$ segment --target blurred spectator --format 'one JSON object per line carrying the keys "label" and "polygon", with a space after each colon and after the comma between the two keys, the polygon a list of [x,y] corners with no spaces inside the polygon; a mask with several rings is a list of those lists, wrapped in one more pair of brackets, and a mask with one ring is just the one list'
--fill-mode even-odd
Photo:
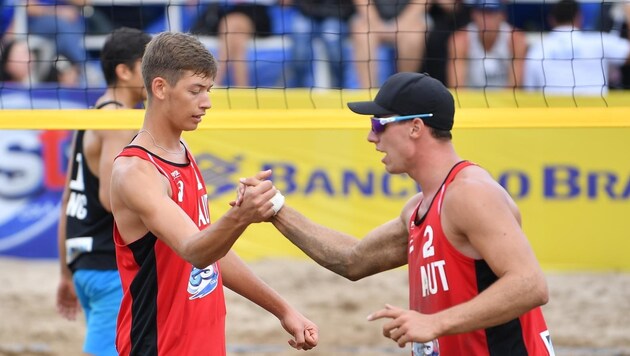
{"label": "blurred spectator", "polygon": [[377,54],[380,46],[384,44],[394,45],[396,52],[396,70],[400,72],[415,72],[419,70],[425,44],[426,20],[425,15],[426,0],[354,0],[356,8],[356,15],[350,20],[351,34],[353,39],[355,62],[360,88],[374,88],[379,86],[380,75],[378,71]]}
{"label": "blurred spectator", "polygon": [[28,20],[28,30],[29,34],[33,34],[54,40],[56,48],[57,54],[64,56],[71,62],[79,67],[79,71],[82,76],[85,72],[83,67],[87,58],[86,51],[84,46],[85,24],[82,12],[82,7],[86,4],[86,0],[28,0],[27,6]]}
{"label": "blurred spectator", "polygon": [[421,73],[429,73],[431,77],[439,80],[446,86],[447,82],[448,45],[451,35],[456,31],[467,25],[470,21],[470,8],[464,5],[461,0],[431,0],[428,11],[430,19],[429,28],[427,34],[425,55],[423,60]]}
{"label": "blurred spectator", "polygon": [[[193,27],[192,32],[197,34],[214,35],[218,36],[219,43],[218,56],[218,62],[219,66],[215,82],[218,85],[226,84],[231,86],[246,87],[250,85],[249,63],[247,57],[249,42],[256,37],[266,37],[272,34],[272,25],[269,11],[272,6],[276,5],[277,0],[221,0],[220,3],[210,3],[205,12]],[[224,84],[229,72],[230,82]]]}
{"label": "blurred spectator", "polygon": [[14,39],[0,44],[0,81],[18,83],[26,85],[30,85],[31,80],[32,66],[31,52],[26,41]]}
{"label": "blurred spectator", "polygon": [[16,5],[14,0],[0,0],[0,39],[5,39],[5,35],[9,32],[13,24],[13,18],[15,10]]}
{"label": "blurred spectator", "polygon": [[[623,38],[630,39],[630,2],[623,3],[619,2],[613,5],[610,10],[612,21],[612,33]],[[622,89],[630,89],[630,64],[627,63],[619,68],[619,76],[616,87]]]}
{"label": "blurred spectator", "polygon": [[504,4],[499,0],[476,0],[472,5],[471,17],[472,21],[463,29],[455,32],[449,44],[448,86],[454,88],[463,88],[494,89],[518,87],[522,85],[523,63],[527,49],[527,44],[525,34],[515,29],[505,21],[505,11]]}
{"label": "blurred spectator", "polygon": [[293,18],[290,36],[292,41],[292,57],[289,63],[290,81],[290,86],[297,87],[306,87],[309,83],[316,84],[313,76],[314,42],[317,38],[321,40],[325,48],[327,62],[330,76],[330,86],[334,88],[340,88],[344,87],[345,71],[343,56],[343,42],[348,32],[348,20],[354,12],[354,5],[352,0],[293,0],[293,4],[297,10]]}
{"label": "blurred spectator", "polygon": [[[113,0],[110,4],[105,4],[101,3],[84,8],[84,16],[86,20],[86,32],[96,34],[108,34],[114,30],[123,27],[135,28],[142,30],[155,29],[159,32],[169,30],[165,25],[165,18],[169,2],[159,3],[138,1],[136,6],[129,2],[118,6]],[[177,6],[180,6],[178,2]]]}
{"label": "blurred spectator", "polygon": [[525,88],[531,90],[544,90],[544,94],[603,95],[608,92],[608,75],[610,66],[619,66],[630,61],[630,44],[627,40],[608,33],[585,31],[581,31],[581,21],[579,5],[575,0],[561,0],[555,6],[551,14],[552,31],[533,43],[528,53],[525,68]]}
{"label": "blurred spectator", "polygon": [[45,82],[51,82],[58,83],[62,87],[72,87],[76,86],[80,84],[80,74],[76,66],[69,60],[63,56],[59,56],[50,62],[52,64],[48,75],[42,80]]}

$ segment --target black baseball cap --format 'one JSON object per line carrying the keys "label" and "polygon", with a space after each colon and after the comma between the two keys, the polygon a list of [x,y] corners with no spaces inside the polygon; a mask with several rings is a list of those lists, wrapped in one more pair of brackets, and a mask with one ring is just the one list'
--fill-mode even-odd
{"label": "black baseball cap", "polygon": [[442,130],[451,130],[454,122],[454,100],[452,94],[439,80],[435,79],[424,73],[400,72],[389,77],[379,90],[373,101],[351,102],[347,104],[352,111],[359,114],[376,116],[397,115],[433,114],[432,117],[422,119],[427,126]]}

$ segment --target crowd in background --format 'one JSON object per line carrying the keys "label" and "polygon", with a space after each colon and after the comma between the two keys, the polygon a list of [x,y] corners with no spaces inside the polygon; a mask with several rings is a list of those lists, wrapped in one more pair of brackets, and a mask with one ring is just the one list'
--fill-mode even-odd
{"label": "crowd in background", "polygon": [[[509,89],[542,90],[550,94],[604,95],[611,89],[630,89],[630,47],[628,27],[630,16],[630,2],[578,2],[570,0],[531,2],[492,0],[195,0],[179,4],[180,29],[209,39],[220,65],[216,80],[217,86],[242,87],[262,86],[285,87],[378,88],[386,77],[398,71],[427,73],[454,89]],[[85,45],[87,38],[104,35],[121,26],[134,27],[153,34],[169,29],[167,6],[158,4],[136,5],[132,2],[113,6],[99,0],[0,0],[0,27],[2,38],[0,45],[0,81],[14,85],[31,86],[49,83],[70,87],[103,86],[102,79],[90,74],[98,71],[98,50]],[[280,44],[271,55],[261,54],[263,40],[280,37]],[[270,69],[272,65],[283,67],[277,73]],[[265,83],[264,77],[274,77]]]}

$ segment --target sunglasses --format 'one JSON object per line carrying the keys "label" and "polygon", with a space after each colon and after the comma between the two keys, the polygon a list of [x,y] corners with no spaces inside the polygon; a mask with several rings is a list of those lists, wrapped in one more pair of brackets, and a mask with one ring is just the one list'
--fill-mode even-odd
{"label": "sunglasses", "polygon": [[428,118],[433,116],[432,112],[427,114],[420,114],[401,116],[394,116],[385,118],[371,117],[371,130],[376,134],[384,132],[387,124],[395,122],[403,121],[418,118]]}

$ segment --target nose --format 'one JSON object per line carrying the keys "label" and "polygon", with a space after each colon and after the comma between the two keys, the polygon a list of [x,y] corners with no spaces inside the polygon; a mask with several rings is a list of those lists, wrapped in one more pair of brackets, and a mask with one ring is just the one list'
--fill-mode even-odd
{"label": "nose", "polygon": [[212,106],[210,97],[210,93],[207,93],[207,95],[205,95],[200,104],[200,107],[204,109],[205,110],[210,109]]}
{"label": "nose", "polygon": [[367,137],[368,142],[375,143],[378,141],[378,136],[374,131],[370,130]]}

